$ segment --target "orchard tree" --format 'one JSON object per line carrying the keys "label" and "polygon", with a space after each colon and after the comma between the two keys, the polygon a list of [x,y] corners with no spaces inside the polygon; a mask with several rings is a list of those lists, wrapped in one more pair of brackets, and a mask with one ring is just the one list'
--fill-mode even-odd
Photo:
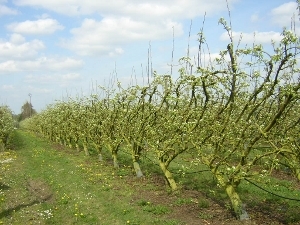
{"label": "orchard tree", "polygon": [[[282,40],[277,45],[273,42],[273,53],[268,53],[259,45],[243,49],[235,48],[232,36],[226,50],[220,52],[220,57],[216,59],[215,64],[209,68],[198,68],[198,76],[192,78],[198,90],[198,98],[194,95],[199,104],[197,109],[199,116],[194,122],[195,126],[190,129],[190,134],[194,136],[192,143],[194,147],[198,149],[198,155],[197,162],[208,166],[221,187],[225,190],[230,200],[236,216],[240,219],[247,219],[248,215],[242,206],[242,202],[237,191],[239,184],[245,179],[252,179],[269,174],[269,170],[275,166],[281,153],[286,152],[284,148],[279,147],[280,142],[277,135],[277,130],[286,128],[290,122],[290,118],[286,116],[289,109],[299,103],[300,76],[297,67],[296,57],[299,52],[299,40],[296,35],[285,29],[282,34]],[[230,28],[222,18],[220,21],[231,36]],[[294,124],[289,130],[293,132],[299,121]],[[254,169],[259,163],[265,163],[265,166]],[[252,59],[245,63],[244,59]],[[263,66],[263,70],[256,69]],[[243,69],[247,65],[247,70]],[[264,146],[268,147],[262,150]]]}
{"label": "orchard tree", "polygon": [[0,106],[0,150],[2,150],[7,146],[10,134],[12,133],[14,126],[14,122],[11,110],[6,106]]}
{"label": "orchard tree", "polygon": [[[300,182],[300,140],[299,136],[300,130],[300,97],[298,92],[297,102],[295,100],[293,105],[292,103],[283,115],[283,117],[278,123],[279,124],[283,123],[281,120],[284,120],[286,126],[276,126],[276,132],[274,132],[277,138],[277,141],[273,147],[281,149],[281,151],[278,163],[278,169],[284,167],[284,169],[289,169]],[[283,90],[280,92],[287,91],[288,90]]]}

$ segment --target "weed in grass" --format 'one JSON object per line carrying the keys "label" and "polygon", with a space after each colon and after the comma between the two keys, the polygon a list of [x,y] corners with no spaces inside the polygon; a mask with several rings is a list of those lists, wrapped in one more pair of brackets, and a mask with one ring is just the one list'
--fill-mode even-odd
{"label": "weed in grass", "polygon": [[107,185],[103,185],[101,189],[103,191],[108,191],[106,192],[111,191],[112,187],[111,189],[111,186]]}
{"label": "weed in grass", "polygon": [[65,193],[63,193],[63,195],[60,199],[59,203],[65,205],[69,203],[70,197]]}
{"label": "weed in grass", "polygon": [[143,207],[143,211],[150,212],[155,215],[161,215],[166,214],[170,212],[170,209],[167,207],[163,205],[154,205],[150,204],[148,205],[147,205]]}
{"label": "weed in grass", "polygon": [[170,212],[170,209],[167,207],[163,205],[155,205],[152,203],[148,201],[144,200],[139,200],[137,203],[137,205],[142,207],[143,211],[150,212],[154,214],[155,215],[162,215]]}
{"label": "weed in grass", "polygon": [[126,170],[123,168],[119,170],[118,170],[116,174],[121,178],[130,174],[128,170]]}
{"label": "weed in grass", "polygon": [[285,219],[286,217],[285,222],[286,224],[295,223],[300,221],[300,215],[298,211],[294,209],[295,210],[288,210],[288,212],[286,214]]}
{"label": "weed in grass", "polygon": [[200,212],[198,216],[200,218],[205,220],[209,219],[212,219],[213,217],[213,215],[203,212]]}
{"label": "weed in grass", "polygon": [[192,199],[190,198],[179,198],[175,201],[175,205],[179,205],[178,206],[192,203]]}
{"label": "weed in grass", "polygon": [[155,225],[162,225],[160,224],[169,225],[178,225],[185,224],[181,222],[176,220],[166,220],[158,218],[155,218],[153,222]]}
{"label": "weed in grass", "polygon": [[138,206],[146,206],[151,204],[152,203],[148,201],[141,199],[143,200],[139,200],[137,203]]}
{"label": "weed in grass", "polygon": [[198,207],[201,208],[209,208],[210,204],[208,203],[210,202],[205,199],[201,199],[198,203]]}
{"label": "weed in grass", "polygon": [[49,219],[53,217],[54,216],[53,213],[52,209],[48,209],[46,210],[42,210],[44,211],[37,210],[38,214],[38,215],[42,217],[42,219]]}
{"label": "weed in grass", "polygon": [[125,215],[131,213],[131,210],[124,209],[123,211],[123,215]]}
{"label": "weed in grass", "polygon": [[128,220],[127,219],[126,224],[130,225],[128,224],[133,225],[140,225],[141,223],[133,221],[134,220]]}

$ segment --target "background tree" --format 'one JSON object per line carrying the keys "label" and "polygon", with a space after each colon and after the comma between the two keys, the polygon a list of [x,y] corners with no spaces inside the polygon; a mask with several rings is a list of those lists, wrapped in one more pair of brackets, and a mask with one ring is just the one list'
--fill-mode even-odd
{"label": "background tree", "polygon": [[21,113],[19,119],[19,121],[21,121],[32,116],[32,115],[36,114],[36,110],[34,109],[33,108],[32,104],[27,101],[26,100],[26,104],[25,102],[24,104],[21,108]]}

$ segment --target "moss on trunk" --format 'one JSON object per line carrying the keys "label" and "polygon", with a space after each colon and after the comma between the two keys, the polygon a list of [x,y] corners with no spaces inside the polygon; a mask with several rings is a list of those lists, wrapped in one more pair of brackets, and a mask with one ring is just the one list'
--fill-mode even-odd
{"label": "moss on trunk", "polygon": [[134,161],[133,164],[136,174],[137,177],[140,178],[138,177],[143,177],[143,174],[140,167],[139,163],[136,161]]}
{"label": "moss on trunk", "polygon": [[0,151],[4,151],[5,150],[5,146],[3,142],[2,141],[1,139],[0,141]]}
{"label": "moss on trunk", "polygon": [[246,220],[250,219],[247,213],[244,209],[242,203],[242,202],[238,194],[235,189],[235,187],[231,184],[227,184],[226,187],[226,192],[228,196],[230,199],[233,210],[237,219],[242,220]]}
{"label": "moss on trunk", "polygon": [[236,187],[237,189],[237,184],[239,184],[239,180],[238,182],[237,180],[235,184],[228,181],[224,178],[224,176],[219,173],[213,169],[212,168],[212,172],[217,179],[219,184],[224,188],[231,202],[231,205],[235,215],[237,219],[242,220],[246,220],[250,219],[248,215],[248,214],[243,207],[243,205],[238,193],[237,194]]}
{"label": "moss on trunk", "polygon": [[119,165],[117,157],[117,153],[115,152],[113,152],[112,155],[114,168],[119,168]]}
{"label": "moss on trunk", "polygon": [[80,147],[78,143],[76,143],[75,146],[77,151],[80,152],[81,151]]}
{"label": "moss on trunk", "polygon": [[85,155],[88,156],[90,155],[88,150],[87,143],[84,142],[83,144]]}
{"label": "moss on trunk", "polygon": [[165,162],[160,161],[160,163],[159,164],[164,174],[166,179],[167,179],[169,185],[173,192],[177,191],[178,189],[176,182],[173,177],[172,173],[168,170],[166,165]]}
{"label": "moss on trunk", "polygon": [[103,161],[102,150],[102,148],[100,144],[98,144],[94,143],[95,148],[98,153],[98,159],[99,161]]}

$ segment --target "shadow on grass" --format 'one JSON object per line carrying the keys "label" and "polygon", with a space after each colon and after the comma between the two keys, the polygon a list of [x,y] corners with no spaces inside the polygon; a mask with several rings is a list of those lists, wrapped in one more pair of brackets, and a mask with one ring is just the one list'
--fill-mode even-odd
{"label": "shadow on grass", "polygon": [[10,189],[10,187],[2,183],[0,183],[0,190],[6,190]]}
{"label": "shadow on grass", "polygon": [[16,150],[20,150],[26,145],[26,141],[23,139],[21,134],[19,130],[15,130],[12,134],[10,138],[10,140],[8,146],[9,149],[12,149],[16,151]]}
{"label": "shadow on grass", "polygon": [[34,201],[33,201],[27,204],[21,204],[15,207],[11,208],[8,209],[1,212],[0,215],[0,219],[4,217],[10,216],[12,213],[20,210],[23,208],[31,206],[40,202],[36,200]]}
{"label": "shadow on grass", "polygon": [[0,214],[0,219],[4,217],[10,216],[13,212],[16,212],[24,208],[37,204],[44,202],[48,200],[53,196],[51,195],[50,194],[47,198],[42,201],[36,200],[30,202],[26,204],[21,204],[16,206],[3,211]]}

